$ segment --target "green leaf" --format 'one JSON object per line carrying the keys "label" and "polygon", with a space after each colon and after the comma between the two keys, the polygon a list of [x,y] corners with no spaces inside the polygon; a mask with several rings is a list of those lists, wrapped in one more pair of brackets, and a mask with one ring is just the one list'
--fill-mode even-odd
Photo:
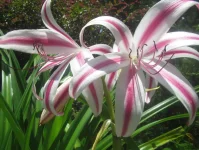
{"label": "green leaf", "polygon": [[[164,122],[172,120],[184,118],[188,118],[189,116],[187,113],[185,114],[176,115],[165,118],[155,121],[152,122],[144,126],[139,128],[135,131],[134,132],[132,136],[133,137],[134,137],[140,133],[146,130],[147,130],[152,127],[156,125],[158,125]],[[198,116],[199,116],[199,112],[195,115]]]}
{"label": "green leaf", "polygon": [[112,136],[110,133],[109,135],[102,139],[98,144],[96,148],[96,150],[107,150],[112,144],[113,143]]}
{"label": "green leaf", "polygon": [[34,70],[28,81],[28,83],[25,90],[24,91],[21,97],[19,102],[18,103],[18,107],[16,109],[16,114],[17,118],[21,117],[20,114],[21,116],[20,112],[21,114],[22,112],[23,116],[24,121],[27,117],[28,113],[32,113],[32,111],[30,111],[32,96],[32,87],[33,81],[35,78],[35,76],[37,72],[38,71]]}
{"label": "green leaf", "polygon": [[35,116],[35,112],[34,114],[33,112],[31,120],[29,124],[26,132],[25,139],[24,144],[25,142],[23,150],[28,150],[29,149],[29,145],[31,137],[31,133],[34,125]]}
{"label": "green leaf", "polygon": [[[8,63],[7,57],[6,57],[5,53],[2,52],[4,51],[0,51],[1,55],[1,67],[2,83],[1,88],[2,96],[5,98],[8,105],[11,106],[11,110],[13,105],[12,102],[12,87],[11,78],[11,74],[7,65],[4,65]],[[1,121],[0,128],[0,149],[5,149],[6,146],[10,138],[12,141],[11,129],[10,125],[3,112],[1,110],[0,112],[0,123]]]}
{"label": "green leaf", "polygon": [[124,138],[124,140],[126,144],[128,150],[140,150],[136,143],[135,143],[133,138],[129,137],[128,138]]}
{"label": "green leaf", "polygon": [[8,120],[12,129],[15,134],[15,136],[19,143],[22,149],[24,145],[25,138],[24,134],[19,125],[14,115],[6,102],[3,97],[1,93],[0,95],[0,109],[3,109],[1,110],[5,113],[4,114]]}
{"label": "green leaf", "polygon": [[64,115],[59,117],[59,116],[54,119],[50,126],[46,126],[45,130],[48,131],[46,135],[46,141],[45,139],[43,146],[44,144],[44,149],[56,149],[57,144],[58,146],[59,140],[64,136],[65,132],[64,134],[64,129],[68,122],[71,116],[72,112],[72,107],[73,101],[71,98],[67,103],[65,108]]}
{"label": "green leaf", "polygon": [[73,121],[70,126],[70,127],[66,133],[66,136],[64,137],[61,145],[63,145],[58,149],[64,149],[68,150],[73,149],[74,146],[76,141],[78,138],[81,132],[84,128],[90,119],[92,115],[92,113],[90,109],[87,105],[84,105],[84,106],[80,112],[79,112],[77,116]]}
{"label": "green leaf", "polygon": [[185,130],[181,127],[179,127],[175,129],[166,133],[151,140],[143,144],[142,144],[139,146],[140,150],[153,150],[167,143],[177,139],[181,137],[185,136]]}

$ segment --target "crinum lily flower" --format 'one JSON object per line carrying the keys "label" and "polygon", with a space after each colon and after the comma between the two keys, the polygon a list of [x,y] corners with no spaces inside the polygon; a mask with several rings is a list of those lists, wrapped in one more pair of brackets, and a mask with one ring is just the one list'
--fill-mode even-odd
{"label": "crinum lily flower", "polygon": [[198,4],[198,2],[190,0],[162,0],[153,6],[146,14],[143,18],[135,31],[134,38],[132,35],[128,27],[116,18],[105,16],[96,18],[87,23],[80,33],[80,41],[83,46],[83,36],[84,30],[87,26],[94,25],[102,25],[106,27],[111,31],[115,38],[115,44],[118,46],[119,52],[115,52],[103,55],[91,60],[84,64],[79,72],[72,80],[69,88],[69,92],[72,97],[77,97],[86,86],[98,78],[112,72],[115,72],[121,69],[121,72],[117,81],[115,101],[115,118],[116,132],[117,136],[121,136],[126,137],[131,135],[138,125],[143,111],[145,101],[149,101],[152,95],[150,90],[147,93],[147,89],[154,89],[157,85],[157,81],[167,88],[171,93],[175,94],[185,107],[189,114],[189,118],[188,125],[192,124],[194,120],[199,102],[198,97],[193,88],[184,76],[171,64],[166,60],[182,57],[190,57],[199,60],[199,54],[195,49],[186,46],[193,45],[199,45],[199,35],[197,34],[185,32],[174,32],[166,33],[170,28],[181,15],[189,8],[194,5]]}
{"label": "crinum lily flower", "polygon": [[[46,83],[44,87],[44,98],[42,98],[36,94],[35,88],[33,88],[33,92],[36,97],[44,101],[44,106],[47,110],[41,116],[52,116],[52,114],[57,115],[61,115],[61,111],[69,96],[67,93],[68,88],[68,84],[70,77],[63,85],[58,88],[61,79],[65,71],[68,67],[70,62],[72,74],[75,75],[81,66],[89,59],[93,59],[92,53],[96,54],[108,52],[113,49],[109,46],[104,44],[100,44],[94,45],[88,48],[81,47],[59,26],[56,22],[52,14],[50,6],[52,0],[46,0],[43,5],[41,12],[42,19],[44,23],[48,29],[30,30],[20,30],[12,31],[3,36],[0,37],[0,47],[7,49],[12,49],[23,52],[40,54],[45,61],[45,63],[40,69],[37,74],[37,76],[43,72],[47,70],[51,69],[55,66],[60,65],[53,73]],[[99,115],[101,111],[102,107],[103,93],[103,88],[101,80],[97,80],[92,83],[88,85],[82,93],[87,101],[93,112],[95,116]],[[55,54],[54,56],[50,56],[47,54]],[[65,95],[62,94],[65,93]]]}

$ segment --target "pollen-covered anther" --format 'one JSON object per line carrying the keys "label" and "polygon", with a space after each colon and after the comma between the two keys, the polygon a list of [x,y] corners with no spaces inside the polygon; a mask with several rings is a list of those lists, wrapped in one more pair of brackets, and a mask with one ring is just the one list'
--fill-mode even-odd
{"label": "pollen-covered anther", "polygon": [[160,86],[157,87],[148,89],[145,89],[146,92],[148,92],[156,90],[160,88]]}

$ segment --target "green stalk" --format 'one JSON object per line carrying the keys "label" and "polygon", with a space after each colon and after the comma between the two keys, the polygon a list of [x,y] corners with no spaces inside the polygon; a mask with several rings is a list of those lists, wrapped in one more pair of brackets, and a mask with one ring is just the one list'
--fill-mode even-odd
{"label": "green stalk", "polygon": [[109,115],[112,123],[111,128],[112,126],[112,132],[113,146],[113,150],[121,150],[122,148],[121,138],[117,137],[116,134],[115,125],[115,121],[114,110],[113,105],[109,91],[107,88],[104,78],[102,79],[104,91],[104,95],[106,99],[106,103],[108,110]]}

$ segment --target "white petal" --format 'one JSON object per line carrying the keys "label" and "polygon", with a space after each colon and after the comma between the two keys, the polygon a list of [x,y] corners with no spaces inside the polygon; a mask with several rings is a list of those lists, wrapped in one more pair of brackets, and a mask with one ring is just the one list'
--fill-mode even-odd
{"label": "white petal", "polygon": [[51,7],[50,9],[51,0],[46,0],[43,5],[42,8],[41,12],[41,16],[43,21],[46,26],[47,27],[52,30],[56,32],[61,33],[64,37],[65,35],[65,39],[69,41],[75,45],[78,46],[74,40],[58,25],[54,18],[52,14]]}
{"label": "white petal", "polygon": [[112,72],[114,72],[127,65],[130,63],[129,57],[127,55],[120,53],[109,53],[111,54],[106,54],[98,57],[89,61],[85,64],[82,67],[78,73],[74,76],[70,86],[70,95],[71,97],[75,97],[79,96],[82,91],[91,83],[95,80],[103,76]]}
{"label": "white petal", "polygon": [[45,91],[44,92],[44,106],[47,110],[56,115],[60,115],[55,109],[54,99],[56,94],[57,88],[62,77],[64,73],[68,66],[68,65],[72,58],[74,58],[74,55],[72,55],[66,59],[55,71],[51,76],[47,82],[46,83],[44,87]]}
{"label": "white petal", "polygon": [[148,91],[146,91],[146,95],[145,102],[148,103],[150,102],[152,97],[155,93],[155,89],[153,88],[157,88],[158,83],[157,80],[156,80],[150,76],[146,74],[146,90],[150,90]]}
{"label": "white petal", "polygon": [[155,51],[156,55],[157,55],[161,54],[165,47],[166,45],[166,51],[170,51],[169,50],[185,46],[194,45],[199,45],[199,34],[197,34],[186,32],[171,32],[166,34],[157,42],[156,43],[157,50],[156,50],[154,45],[149,47],[147,47],[147,51],[144,54],[145,58],[147,56],[151,56]]}
{"label": "white petal", "polygon": [[[100,16],[88,22],[82,29],[80,33],[80,41],[82,45],[86,47],[86,46],[83,41],[83,34],[86,27],[93,25],[102,25],[106,27],[111,31],[115,38],[115,43],[117,44],[121,51],[128,53],[129,53],[130,49],[132,49],[134,54],[133,37],[128,27],[121,21],[116,18],[108,16]],[[135,53],[136,55],[136,52]]]}
{"label": "white petal", "polygon": [[[69,86],[70,80],[73,78],[69,76],[68,75],[67,79],[64,80],[64,83],[59,86],[56,93],[54,100],[54,105],[57,112],[61,112],[67,102],[68,102],[69,98]],[[40,124],[44,124],[51,120],[55,115],[52,113],[44,109],[42,112],[40,119]]]}
{"label": "white petal", "polygon": [[97,45],[90,46],[89,49],[92,54],[104,55],[103,54],[114,52],[113,51],[113,49],[109,46],[105,44],[95,44]]}
{"label": "white petal", "polygon": [[76,52],[80,50],[73,44],[72,44],[66,40],[59,34],[55,32],[51,31],[47,29],[40,29],[38,30],[17,30],[9,32],[6,34],[0,37],[0,48],[11,49],[23,52],[30,53],[38,53],[36,46],[40,46],[46,54],[64,54],[68,55]]}
{"label": "white petal", "polygon": [[113,72],[105,76],[105,82],[109,91],[114,87],[117,81],[119,76],[120,70],[119,70],[115,72]]}
{"label": "white petal", "polygon": [[[102,79],[97,79],[91,83],[86,87],[85,88],[82,92],[83,95],[88,103],[94,114],[96,116],[100,114],[102,109],[103,95],[103,86],[101,80]],[[83,51],[79,53],[78,53],[74,59],[70,62],[71,68],[71,70],[73,74],[73,76],[77,75],[79,70],[81,69],[82,65],[84,65],[87,61],[88,60],[93,58],[93,57],[89,51]]]}
{"label": "white petal", "polygon": [[191,0],[162,0],[156,4],[151,8],[149,10],[143,18],[137,28],[135,32],[135,33],[136,46],[141,46],[145,44],[152,45],[153,43],[153,41],[158,41],[170,28],[176,21],[179,17],[181,17],[183,13],[184,13],[192,6],[198,4],[198,2]]}
{"label": "white petal", "polygon": [[143,111],[144,106],[145,92],[145,80],[144,75],[142,71],[137,71],[134,66],[130,66],[123,68],[119,77],[116,87],[115,110],[115,115],[116,133],[120,138],[120,136],[127,137],[131,135],[138,125]]}
{"label": "white petal", "polygon": [[197,107],[199,102],[198,97],[190,83],[187,80],[174,66],[168,63],[166,66],[164,66],[166,62],[162,61],[161,62],[154,67],[155,68],[150,68],[150,66],[142,66],[142,67],[145,71],[149,73],[149,75],[156,79],[156,80],[164,86],[171,92],[176,95],[179,100],[180,100],[187,110],[189,114],[189,126],[194,120],[196,115]]}
{"label": "white petal", "polygon": [[171,58],[172,59],[186,57],[186,58],[190,58],[194,59],[199,60],[199,52],[196,50],[190,47],[180,47],[178,48],[169,50],[164,53],[164,55],[163,60],[167,60]]}

